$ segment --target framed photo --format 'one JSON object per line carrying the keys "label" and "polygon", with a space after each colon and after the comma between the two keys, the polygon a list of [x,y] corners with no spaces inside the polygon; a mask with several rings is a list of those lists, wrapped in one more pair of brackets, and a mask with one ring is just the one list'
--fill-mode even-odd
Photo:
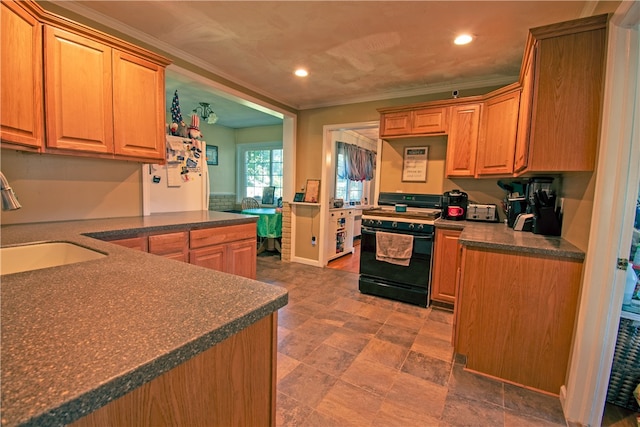
{"label": "framed photo", "polygon": [[402,181],[417,182],[426,182],[428,151],[428,147],[404,147],[404,153],[403,164]]}
{"label": "framed photo", "polygon": [[305,191],[304,202],[313,203],[318,203],[319,201],[320,180],[308,179],[307,182]]}
{"label": "framed photo", "polygon": [[274,195],[275,187],[273,186],[268,186],[263,189],[262,200],[262,204],[267,205],[273,205],[274,203]]}
{"label": "framed photo", "polygon": [[294,200],[292,201],[297,202],[303,202],[305,193],[299,192],[301,193],[295,193]]}
{"label": "framed photo", "polygon": [[207,165],[218,165],[218,146],[210,145],[212,146],[208,145],[206,147],[206,153]]}

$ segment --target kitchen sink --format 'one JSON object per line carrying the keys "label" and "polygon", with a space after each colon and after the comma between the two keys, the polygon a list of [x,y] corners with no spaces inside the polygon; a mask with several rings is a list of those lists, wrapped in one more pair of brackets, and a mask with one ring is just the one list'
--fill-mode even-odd
{"label": "kitchen sink", "polygon": [[100,252],[90,249],[68,242],[38,242],[18,246],[4,247],[0,248],[0,275],[4,275],[27,271],[77,263],[102,258],[107,256]]}

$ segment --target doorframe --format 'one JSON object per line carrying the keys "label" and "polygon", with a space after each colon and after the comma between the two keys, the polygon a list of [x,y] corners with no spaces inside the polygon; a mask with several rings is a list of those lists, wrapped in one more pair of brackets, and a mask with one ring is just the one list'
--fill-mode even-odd
{"label": "doorframe", "polygon": [[[321,200],[328,201],[322,205],[320,212],[320,223],[319,236],[323,236],[319,241],[319,249],[318,264],[323,267],[327,265],[327,257],[326,253],[328,241],[327,240],[329,223],[330,207],[328,202],[333,196],[334,186],[329,183],[335,183],[335,178],[331,175],[335,169],[335,161],[336,151],[332,136],[332,131],[343,131],[367,128],[379,127],[379,120],[374,121],[339,124],[323,125],[323,132],[322,165],[321,190]],[[378,174],[379,167],[376,167],[376,178],[374,190],[374,194],[377,194]],[[381,146],[378,139],[378,147]],[[377,165],[380,165],[378,157]]]}
{"label": "doorframe", "polygon": [[640,70],[638,50],[640,45],[638,33],[640,6],[639,2],[623,2],[610,20],[609,28],[602,118],[592,217],[588,247],[585,260],[579,312],[577,318],[567,380],[560,393],[566,420],[570,426],[601,425],[619,322],[625,282],[625,271],[616,268],[616,259],[628,257],[633,224],[631,205],[637,200],[640,174],[637,166],[640,162],[640,87],[637,74]]}

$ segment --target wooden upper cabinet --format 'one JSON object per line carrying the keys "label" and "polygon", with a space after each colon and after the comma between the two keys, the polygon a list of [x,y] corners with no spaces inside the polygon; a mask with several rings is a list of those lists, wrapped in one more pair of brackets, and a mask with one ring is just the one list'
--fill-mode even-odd
{"label": "wooden upper cabinet", "polygon": [[46,11],[37,2],[2,0],[0,67],[1,98],[0,135],[2,147],[49,153],[151,162],[164,162],[165,152],[165,68],[170,62],[166,58],[86,26]]}
{"label": "wooden upper cabinet", "polygon": [[606,46],[607,14],[532,29],[528,42],[527,51],[535,49],[535,59],[533,63],[533,92],[530,119],[531,123],[526,162],[526,168],[519,164],[523,172],[569,171],[594,171],[598,143]]}
{"label": "wooden upper cabinet", "polygon": [[36,151],[42,147],[44,123],[43,118],[42,38],[42,26],[37,19],[20,6],[17,2],[3,0],[0,6],[1,29],[0,34],[0,138],[2,146]]}
{"label": "wooden upper cabinet", "polygon": [[112,48],[85,37],[55,27],[45,26],[45,89],[47,128],[47,137],[46,146],[51,148],[98,153],[113,153],[113,134],[112,61]]}
{"label": "wooden upper cabinet", "polygon": [[507,175],[512,173],[516,140],[520,94],[519,86],[515,84],[505,93],[489,96],[484,104],[483,116],[481,126],[481,131],[477,154],[476,175],[494,175],[498,174]]}
{"label": "wooden upper cabinet", "polygon": [[113,61],[113,89],[115,154],[134,157],[138,157],[163,161],[165,156],[164,133],[165,113],[164,74],[164,67],[138,57],[114,50]]}
{"label": "wooden upper cabinet", "polygon": [[446,134],[448,127],[448,107],[434,107],[430,108],[421,108],[403,111],[382,113],[380,124],[380,137],[397,137],[423,135],[438,134]]}
{"label": "wooden upper cabinet", "polygon": [[518,117],[518,122],[514,160],[514,172],[519,172],[526,168],[528,160],[529,140],[531,121],[531,111],[533,99],[534,68],[536,53],[535,43],[525,54],[525,58],[521,72],[521,92]]}
{"label": "wooden upper cabinet", "polygon": [[436,134],[441,133],[443,134],[447,132],[448,124],[448,108],[442,107],[444,108],[430,108],[414,110],[412,112],[412,119],[411,134]]}
{"label": "wooden upper cabinet", "polygon": [[402,111],[404,112],[389,113],[383,114],[381,118],[380,129],[380,137],[393,136],[407,135],[411,133],[411,111]]}
{"label": "wooden upper cabinet", "polygon": [[451,107],[451,119],[447,144],[446,161],[446,175],[449,177],[471,177],[475,175],[476,154],[479,132],[479,127],[481,112],[481,102],[467,105],[460,105]]}

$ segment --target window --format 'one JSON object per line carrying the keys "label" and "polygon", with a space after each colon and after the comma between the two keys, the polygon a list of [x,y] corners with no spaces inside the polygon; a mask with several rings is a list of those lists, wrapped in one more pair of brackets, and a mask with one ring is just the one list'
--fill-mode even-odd
{"label": "window", "polygon": [[274,186],[274,201],[282,196],[283,174],[283,157],[282,142],[279,143],[249,144],[238,145],[238,163],[239,187],[237,197],[239,202],[243,197],[253,197],[259,200],[261,199],[265,187]]}
{"label": "window", "polygon": [[347,203],[350,201],[361,201],[363,197],[363,181],[352,181],[346,178],[340,178],[340,176],[345,176],[346,174],[344,170],[345,167],[344,154],[338,151],[337,156],[336,179],[336,184],[335,199],[343,199]]}

